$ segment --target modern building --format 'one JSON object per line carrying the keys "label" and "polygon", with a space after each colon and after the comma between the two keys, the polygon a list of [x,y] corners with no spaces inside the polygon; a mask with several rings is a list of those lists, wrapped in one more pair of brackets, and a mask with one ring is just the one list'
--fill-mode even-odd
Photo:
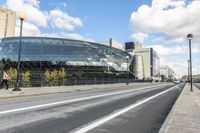
{"label": "modern building", "polygon": [[124,51],[124,44],[121,43],[111,38],[110,39],[110,40],[102,42],[99,43],[101,44],[112,47],[119,49]]}
{"label": "modern building", "polygon": [[126,43],[125,44],[125,51],[128,52],[133,53],[134,51],[134,49],[140,49],[144,48],[144,44],[142,43],[137,43],[139,42],[136,43],[132,42],[128,42]]}
{"label": "modern building", "polygon": [[[58,68],[59,67],[64,67],[68,71],[68,75],[76,75],[79,77],[104,77],[108,76],[113,77],[119,77],[128,74],[127,67],[127,62],[126,57],[130,55],[123,51],[115,48],[97,43],[75,40],[65,39],[61,38],[39,37],[22,37],[22,47],[21,56],[22,68],[25,69],[39,71],[44,72],[46,68],[51,69],[50,67]],[[16,62],[18,57],[18,53],[19,37],[8,37],[2,39],[0,45],[0,59],[5,61],[12,62],[11,66],[16,67]]]}
{"label": "modern building", "polygon": [[161,65],[160,68],[160,74],[163,82],[164,81],[173,81],[175,78],[175,72],[169,67],[165,65]]}
{"label": "modern building", "polygon": [[1,7],[0,8],[0,38],[7,37],[11,37],[15,35],[15,31],[16,19],[16,13],[14,11]]}
{"label": "modern building", "polygon": [[132,68],[130,68],[135,76],[136,78],[141,79],[149,80],[160,81],[160,62],[159,55],[152,49],[154,48],[143,48],[143,44],[139,43],[129,42],[125,44],[125,51],[132,55],[134,55],[133,58],[132,62],[133,62]]}

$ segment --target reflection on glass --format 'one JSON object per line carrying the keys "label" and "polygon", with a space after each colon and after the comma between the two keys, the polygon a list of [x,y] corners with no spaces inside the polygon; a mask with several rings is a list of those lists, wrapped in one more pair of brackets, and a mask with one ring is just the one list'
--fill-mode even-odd
{"label": "reflection on glass", "polygon": [[[63,61],[67,64],[79,65],[100,66],[110,66],[114,68],[115,70],[120,71],[126,71],[126,59],[127,53],[121,50],[108,46],[103,45],[96,43],[81,41],[72,40],[55,38],[41,37],[23,37],[22,40],[22,61]],[[14,61],[18,60],[17,59],[17,55],[19,39],[18,37],[9,37],[11,38],[6,38],[2,39],[2,42],[0,46],[1,51],[0,56],[2,58],[8,58]]]}

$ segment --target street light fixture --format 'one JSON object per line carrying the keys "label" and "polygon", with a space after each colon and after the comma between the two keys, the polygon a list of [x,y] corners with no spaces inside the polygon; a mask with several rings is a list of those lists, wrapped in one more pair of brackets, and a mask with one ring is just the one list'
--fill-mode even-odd
{"label": "street light fixture", "polygon": [[19,75],[20,77],[19,73],[20,75],[20,66],[21,52],[21,48],[22,38],[22,34],[23,22],[26,17],[26,14],[24,12],[20,12],[18,15],[18,16],[20,20],[20,33],[19,42],[18,53],[18,57],[17,72],[17,79],[15,87],[13,90],[14,91],[21,91],[20,86]]}
{"label": "street light fixture", "polygon": [[129,65],[128,64],[129,56],[127,54],[126,58],[127,62],[127,73],[128,71],[127,78],[127,86],[129,83],[128,79],[129,77]]}
{"label": "street light fixture", "polygon": [[193,39],[193,35],[192,34],[188,34],[187,37],[187,38],[189,41],[189,53],[190,61],[189,59],[190,63],[190,90],[193,91],[193,88],[192,81],[193,83],[192,78],[192,61],[191,48],[191,40]]}

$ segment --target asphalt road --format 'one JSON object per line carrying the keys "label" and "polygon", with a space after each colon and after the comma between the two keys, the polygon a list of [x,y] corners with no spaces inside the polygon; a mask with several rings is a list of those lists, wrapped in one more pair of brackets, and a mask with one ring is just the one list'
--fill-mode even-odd
{"label": "asphalt road", "polygon": [[194,84],[200,91],[200,83],[194,83]]}
{"label": "asphalt road", "polygon": [[68,93],[40,96],[26,97],[10,99],[0,99],[0,132],[3,133],[59,133],[73,132],[82,133],[86,132],[97,133],[131,133],[135,132],[140,133],[151,133],[158,132],[167,115],[181,91],[183,85],[175,86],[171,84],[161,84],[148,87],[135,87],[131,88],[125,85],[124,88],[119,89],[115,88],[87,91]]}

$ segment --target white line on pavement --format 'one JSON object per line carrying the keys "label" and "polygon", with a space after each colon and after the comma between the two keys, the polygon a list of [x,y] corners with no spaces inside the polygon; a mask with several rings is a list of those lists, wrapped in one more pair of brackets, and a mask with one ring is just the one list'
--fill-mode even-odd
{"label": "white line on pavement", "polygon": [[95,121],[92,123],[84,127],[79,129],[76,131],[74,132],[77,133],[85,133],[103,124],[116,117],[125,113],[134,108],[147,102],[167,92],[175,88],[177,88],[177,86],[175,86],[169,89],[159,93],[148,98],[146,98],[146,99],[135,104],[133,104],[129,106],[124,108],[117,112],[112,114],[99,119],[100,120]]}
{"label": "white line on pavement", "polygon": [[142,90],[154,87],[155,88],[157,88],[163,85],[158,85],[154,86],[146,87],[135,89],[125,91],[121,91],[117,92],[104,94],[92,96],[86,97],[75,99],[62,101],[50,103],[44,104],[33,106],[26,107],[22,108],[13,109],[4,111],[0,111],[0,115],[6,114],[19,112],[22,111],[35,109],[47,107],[51,107],[53,106],[65,104],[70,103],[82,101],[87,100],[98,98],[109,96],[114,95],[121,94],[125,93],[132,92],[139,90]]}

